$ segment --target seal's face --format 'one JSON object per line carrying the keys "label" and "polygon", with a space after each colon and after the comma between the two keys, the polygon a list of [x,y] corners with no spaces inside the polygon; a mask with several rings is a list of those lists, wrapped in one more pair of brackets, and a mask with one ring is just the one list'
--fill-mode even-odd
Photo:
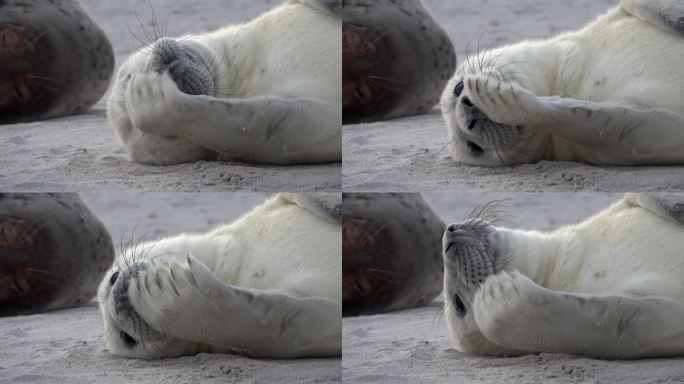
{"label": "seal's face", "polygon": [[472,304],[476,292],[487,277],[502,270],[508,259],[505,249],[500,241],[496,228],[483,219],[470,219],[462,223],[448,226],[443,235],[443,257],[445,269],[444,278],[444,293],[446,318],[451,332],[459,335],[454,340],[462,340],[463,344],[458,347],[463,351],[467,351],[472,348],[476,348],[487,342],[481,334],[474,318]]}
{"label": "seal's face", "polygon": [[388,114],[397,109],[406,87],[408,75],[402,70],[400,52],[394,43],[398,38],[393,30],[385,30],[366,25],[350,23],[343,23],[343,90],[343,114],[345,123],[356,123],[368,120],[372,120],[372,116]]}
{"label": "seal's face", "polygon": [[[460,66],[455,75],[448,84],[442,95],[441,104],[443,114],[449,133],[449,142],[452,158],[458,162],[469,165],[494,166],[529,163],[537,161],[543,152],[543,146],[544,138],[535,127],[515,126],[500,124],[493,121],[475,105],[465,90],[464,81],[467,63]],[[501,71],[489,69],[486,74],[500,81],[506,81],[506,76]]]}
{"label": "seal's face", "polygon": [[54,62],[55,50],[48,30],[42,30],[22,25],[0,22],[0,117],[0,123],[22,121],[33,115],[45,112],[52,106],[64,85],[59,76],[53,69],[59,66]]}
{"label": "seal's face", "polygon": [[132,263],[128,261],[118,261],[122,268],[115,265],[105,276],[98,290],[98,299],[105,326],[106,347],[111,353],[125,357],[149,359],[182,355],[187,353],[188,347],[188,342],[179,340],[160,333],[148,325],[134,309],[133,302],[136,298],[129,295],[129,288],[134,284],[146,284],[137,277],[139,273],[154,265],[148,261],[139,261]]}
{"label": "seal's face", "polygon": [[182,38],[174,39],[165,37],[157,40],[152,44],[131,56],[121,67],[116,78],[110,99],[108,110],[110,114],[119,118],[126,115],[127,95],[136,91],[135,87],[145,85],[131,81],[137,74],[158,73],[168,73],[181,92],[192,95],[201,95],[216,96],[217,88],[215,84],[222,76],[214,76],[215,59],[210,49],[198,42]]}

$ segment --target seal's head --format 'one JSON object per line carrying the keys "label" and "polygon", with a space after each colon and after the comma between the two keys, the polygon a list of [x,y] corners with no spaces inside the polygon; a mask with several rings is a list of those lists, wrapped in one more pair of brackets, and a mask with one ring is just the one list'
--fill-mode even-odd
{"label": "seal's head", "polygon": [[0,123],[31,120],[33,116],[47,112],[58,99],[65,85],[60,79],[60,75],[53,70],[59,67],[53,62],[53,57],[58,56],[49,31],[12,23],[0,23]]}
{"label": "seal's head", "polygon": [[108,110],[110,117],[121,118],[127,115],[127,96],[133,83],[131,79],[138,74],[149,73],[167,73],[175,83],[181,92],[192,95],[200,95],[217,96],[216,84],[222,76],[214,76],[216,60],[211,50],[203,44],[188,38],[173,38],[163,37],[132,55],[123,63],[116,77],[109,101]]}
{"label": "seal's head", "polygon": [[31,312],[34,307],[44,307],[49,304],[54,295],[58,283],[62,277],[51,272],[51,261],[47,250],[54,248],[49,236],[41,223],[36,222],[9,215],[0,215],[0,315],[14,315]]}
{"label": "seal's head", "polygon": [[343,123],[348,124],[384,120],[428,112],[437,104],[441,91],[456,67],[456,55],[454,47],[447,34],[419,1],[410,0],[390,1],[345,0],[343,10],[342,43],[343,67]]}
{"label": "seal's head", "polygon": [[472,303],[476,292],[487,277],[501,271],[507,261],[507,255],[498,238],[498,232],[496,228],[484,219],[475,218],[466,220],[462,223],[448,226],[443,236],[444,284],[444,294],[446,319],[451,333],[458,336],[453,339],[461,341],[462,345],[458,345],[460,351],[467,351],[471,349],[481,350],[488,342],[480,333],[474,317]]}
{"label": "seal's head", "polygon": [[155,282],[147,282],[137,278],[140,273],[153,266],[152,261],[135,258],[120,257],[118,262],[108,271],[100,285],[97,296],[104,322],[106,346],[107,350],[116,355],[133,358],[150,359],[178,356],[186,354],[193,349],[192,343],[174,338],[163,334],[149,326],[134,308],[133,299],[129,293],[129,287],[135,284],[144,287],[144,284],[155,284]]}
{"label": "seal's head", "polygon": [[402,101],[408,82],[408,75],[402,71],[402,67],[397,63],[399,50],[395,43],[396,39],[394,30],[383,30],[365,25],[349,23],[343,23],[343,101],[344,119],[346,123],[353,123],[368,120],[368,116],[391,114]]}
{"label": "seal's head", "polygon": [[442,95],[441,102],[442,111],[449,135],[449,145],[452,158],[457,162],[468,165],[491,166],[511,165],[538,162],[545,151],[547,137],[539,127],[527,126],[513,126],[494,122],[474,104],[465,91],[464,80],[467,75],[484,74],[502,82],[511,81],[512,77],[507,75],[504,71],[492,68],[482,68],[482,70],[472,67],[472,61],[467,61],[459,66],[454,76],[449,82]]}
{"label": "seal's head", "polygon": [[401,282],[397,279],[395,263],[400,264],[398,257],[387,258],[383,255],[394,255],[399,251],[395,248],[400,242],[391,228],[381,221],[357,215],[345,215],[343,219],[343,303],[343,312],[345,316],[371,313],[374,308],[389,306],[401,294]]}

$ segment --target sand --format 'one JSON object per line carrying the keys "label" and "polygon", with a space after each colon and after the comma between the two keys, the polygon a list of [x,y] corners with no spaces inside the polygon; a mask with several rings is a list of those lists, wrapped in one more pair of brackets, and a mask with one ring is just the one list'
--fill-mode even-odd
{"label": "sand", "polygon": [[[621,191],[684,190],[684,167],[598,167],[580,163],[550,162],[492,169],[459,165],[449,158],[447,147],[447,132],[438,110],[430,114],[384,122],[344,126],[343,131],[343,187],[345,191],[410,191],[471,190],[524,192],[551,191],[561,192],[582,191]],[[469,42],[471,55],[479,40],[481,48],[495,47],[531,38],[544,38],[586,24],[620,1],[616,0],[485,0],[477,1],[423,0],[425,4],[448,32],[457,49],[460,64],[465,58],[466,48]]]}
{"label": "sand", "polygon": [[[127,161],[122,145],[106,121],[106,96],[87,113],[79,116],[60,118],[41,122],[0,126],[0,191],[99,191],[118,190],[175,191],[266,191],[341,190],[340,163],[314,166],[274,166],[202,161],[196,163],[162,167],[137,164]],[[149,35],[153,35],[151,3],[160,25],[166,25],[167,34],[172,36],[209,31],[231,23],[247,21],[280,3],[280,0],[150,0],[119,0],[115,1],[79,0],[82,5],[107,34],[114,47],[118,67],[128,55],[141,46],[139,40],[149,43],[142,26]]]}
{"label": "sand", "polygon": [[[453,349],[439,301],[435,301],[431,306],[379,315],[343,319],[343,376],[346,383],[491,383],[510,384],[597,383],[684,383],[684,359],[651,359],[631,361],[608,361],[556,354],[538,354],[515,358],[491,358],[468,356]],[[506,213],[510,215],[509,224],[530,229],[552,229],[564,224],[575,222],[619,199],[619,195],[587,194],[484,194],[471,192],[458,194],[427,194],[427,198],[447,222],[458,221],[475,206],[487,201],[508,198]]]}
{"label": "sand", "polygon": [[[104,350],[103,324],[96,302],[86,306],[36,315],[0,318],[0,383],[47,383],[52,384],[111,383],[325,383],[340,382],[341,359],[261,360],[223,354],[200,354],[195,356],[149,361],[119,358]],[[105,193],[83,195],[84,199],[108,228],[117,248],[123,236],[126,240],[137,223],[136,238],[147,232],[150,239],[185,232],[207,231],[220,223],[227,222],[250,209],[268,196],[263,194],[158,194]]]}

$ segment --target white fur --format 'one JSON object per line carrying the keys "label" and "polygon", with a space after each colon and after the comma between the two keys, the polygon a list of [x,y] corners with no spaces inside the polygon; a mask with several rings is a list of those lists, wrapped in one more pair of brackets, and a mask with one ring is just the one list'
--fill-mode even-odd
{"label": "white fur", "polygon": [[[597,164],[684,164],[684,82],[678,62],[684,62],[684,4],[674,0],[624,0],[620,5],[578,31],[566,33],[548,40],[527,41],[481,54],[462,63],[445,90],[441,101],[451,144],[451,155],[456,161],[468,164],[492,166],[513,163],[526,163],[544,160],[581,161]],[[462,102],[465,96],[492,121],[502,125],[485,135],[468,129],[466,109]],[[485,153],[478,155],[467,147],[468,140],[482,147]],[[459,81],[464,83],[464,89],[460,97],[455,97],[454,90]],[[506,133],[507,144],[497,143],[496,134]]]}
{"label": "white fur", "polygon": [[571,225],[549,233],[498,228],[488,239],[491,248],[509,255],[511,259],[499,273],[491,275],[477,288],[471,308],[465,317],[459,317],[450,299],[454,292],[448,266],[445,275],[446,312],[448,325],[457,348],[468,353],[513,355],[534,352],[549,352],[578,354],[604,358],[635,358],[680,355],[684,354],[684,275],[684,225],[634,203],[629,196],[604,211],[576,225]]}
{"label": "white fur", "polygon": [[152,68],[151,46],[135,53],[120,67],[108,105],[109,124],[116,130],[132,161],[156,164],[171,164],[207,159],[238,160],[281,164],[341,161],[341,21],[320,9],[298,2],[288,2],[246,24],[226,27],[211,33],[181,37],[175,40],[201,55],[209,67],[215,83],[213,95],[192,96],[181,92],[167,72],[158,73]]}
{"label": "white fur", "polygon": [[[338,356],[341,352],[341,225],[333,220],[329,220],[295,204],[284,195],[278,195],[236,221],[205,234],[195,235],[182,235],[130,248],[108,272],[99,289],[98,296],[104,320],[107,349],[114,354],[142,358],[151,358],[208,352],[238,352],[254,356],[284,358],[311,356]],[[136,346],[127,346],[121,335],[122,330],[136,340]],[[120,272],[114,286],[109,283],[114,272]],[[116,294],[120,284],[126,290],[124,294]],[[130,273],[130,282],[125,281],[125,273]],[[132,308],[125,305],[129,299]]]}

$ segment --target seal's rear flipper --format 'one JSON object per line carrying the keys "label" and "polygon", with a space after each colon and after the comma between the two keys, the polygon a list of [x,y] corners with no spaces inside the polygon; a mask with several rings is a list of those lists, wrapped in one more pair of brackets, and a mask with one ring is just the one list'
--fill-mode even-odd
{"label": "seal's rear flipper", "polygon": [[342,0],[290,0],[290,3],[301,3],[309,5],[319,9],[321,9],[331,13],[337,17],[341,19],[342,17]]}
{"label": "seal's rear flipper", "polygon": [[684,193],[628,193],[625,198],[630,204],[642,207],[658,215],[678,222],[684,224]]}
{"label": "seal's rear flipper", "polygon": [[669,32],[674,32],[684,36],[684,3],[679,0],[623,0],[621,4],[621,8],[628,13],[640,18],[645,21]]}
{"label": "seal's rear flipper", "polygon": [[296,204],[310,211],[319,216],[330,219],[341,224],[342,218],[342,203],[341,194],[337,193],[283,193],[281,196],[286,200]]}

